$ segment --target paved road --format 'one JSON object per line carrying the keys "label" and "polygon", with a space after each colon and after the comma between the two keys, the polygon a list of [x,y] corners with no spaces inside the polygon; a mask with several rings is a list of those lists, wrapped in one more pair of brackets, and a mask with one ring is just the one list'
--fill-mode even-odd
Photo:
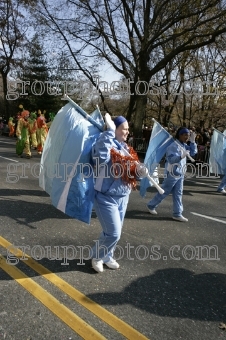
{"label": "paved road", "polygon": [[[120,270],[114,271],[106,268],[102,274],[95,273],[91,266],[90,260],[84,260],[83,266],[80,259],[81,249],[93,245],[101,229],[97,218],[93,215],[90,226],[70,218],[51,206],[49,196],[39,188],[37,176],[40,157],[33,152],[33,159],[18,159],[15,154],[15,139],[0,136],[0,252],[2,256],[0,260],[0,339],[31,340],[58,339],[108,339],[195,340],[226,339],[226,331],[219,329],[219,323],[226,322],[226,259],[225,245],[226,213],[225,196],[215,192],[220,179],[212,178],[191,178],[186,180],[183,199],[185,211],[183,215],[189,218],[188,224],[171,220],[172,198],[168,197],[159,207],[157,216],[151,216],[146,208],[146,203],[157,191],[150,187],[146,199],[141,199],[138,191],[131,194],[122,234],[116,254],[120,259]],[[200,246],[213,246],[209,256]],[[76,259],[65,261],[66,249],[68,258],[73,257],[73,250],[77,250]],[[86,249],[83,256],[88,256]],[[20,247],[20,253],[15,247]],[[22,163],[25,170],[23,174]]]}

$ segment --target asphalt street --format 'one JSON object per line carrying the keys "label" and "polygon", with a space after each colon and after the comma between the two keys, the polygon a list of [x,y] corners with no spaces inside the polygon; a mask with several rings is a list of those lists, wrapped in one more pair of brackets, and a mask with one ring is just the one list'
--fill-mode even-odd
{"label": "asphalt street", "polygon": [[101,228],[94,211],[90,225],[70,218],[52,206],[49,196],[38,185],[38,172],[40,157],[34,150],[32,159],[18,158],[15,153],[16,139],[0,136],[0,328],[0,339],[31,340],[98,339],[205,340],[226,339],[226,331],[219,327],[219,323],[226,323],[226,199],[226,195],[215,192],[221,178],[198,178],[197,174],[185,179],[183,200],[184,214],[189,220],[186,224],[172,220],[172,196],[167,197],[157,209],[158,215],[153,216],[148,212],[146,205],[156,192],[155,188],[149,188],[145,199],[141,198],[138,191],[132,191],[124,223],[122,235],[116,254],[120,267],[118,271],[106,268],[100,275],[92,269],[88,250],[98,238]]}

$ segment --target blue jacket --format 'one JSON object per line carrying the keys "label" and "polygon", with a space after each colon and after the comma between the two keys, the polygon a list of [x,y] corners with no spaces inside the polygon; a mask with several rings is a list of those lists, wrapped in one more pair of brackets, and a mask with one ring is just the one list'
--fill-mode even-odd
{"label": "blue jacket", "polygon": [[167,161],[165,167],[166,165],[166,170],[170,173],[175,176],[178,176],[178,178],[182,176],[186,173],[186,157],[182,159],[181,156],[181,147],[186,150],[190,150],[190,155],[193,156],[197,153],[197,144],[195,143],[190,143],[189,147],[186,143],[182,143],[177,140],[169,146],[166,151],[166,159]]}
{"label": "blue jacket", "polygon": [[[115,132],[111,130],[107,130],[102,133],[99,137],[92,149],[92,159],[94,163],[95,167],[94,175],[95,179],[95,190],[99,191],[107,195],[121,197],[130,194],[131,190],[131,185],[124,182],[121,178],[121,175],[119,178],[115,178],[114,173],[112,166],[110,151],[113,147],[117,152],[121,152],[123,154],[115,138]],[[127,144],[123,142],[119,144],[124,148],[128,150]]]}

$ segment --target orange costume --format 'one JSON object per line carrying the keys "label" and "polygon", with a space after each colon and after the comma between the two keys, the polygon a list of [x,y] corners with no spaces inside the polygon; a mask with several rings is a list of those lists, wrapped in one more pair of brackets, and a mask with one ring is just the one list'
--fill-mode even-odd
{"label": "orange costume", "polygon": [[15,130],[15,123],[13,123],[13,117],[10,117],[8,122],[8,126],[10,131],[9,132],[9,136],[12,137],[14,136]]}
{"label": "orange costume", "polygon": [[16,147],[16,151],[18,155],[18,156],[22,157],[22,153],[24,152],[25,153],[27,158],[31,158],[30,143],[30,135],[28,126],[28,122],[27,120],[29,116],[29,111],[24,110],[21,114],[20,118],[19,118],[17,126],[16,135],[18,139]]}
{"label": "orange costume", "polygon": [[43,150],[43,148],[47,135],[48,131],[48,127],[47,127],[44,115],[42,115],[40,110],[38,110],[38,114],[39,116],[37,119],[37,129],[36,133],[37,139],[37,148],[38,154],[41,154]]}

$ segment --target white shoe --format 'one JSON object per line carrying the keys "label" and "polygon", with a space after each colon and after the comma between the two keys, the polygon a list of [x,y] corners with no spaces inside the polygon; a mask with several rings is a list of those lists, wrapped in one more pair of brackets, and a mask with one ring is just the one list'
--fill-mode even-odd
{"label": "white shoe", "polygon": [[107,262],[106,261],[105,265],[112,269],[117,269],[121,266],[114,260],[112,260]]}
{"label": "white shoe", "polygon": [[92,261],[92,266],[94,270],[100,273],[101,272],[103,272],[103,262],[102,260],[98,260],[93,258]]}
{"label": "white shoe", "polygon": [[173,219],[179,221],[184,222],[188,222],[188,219],[182,216],[178,216],[180,217],[173,217]]}
{"label": "white shoe", "polygon": [[157,215],[157,211],[154,209],[152,209],[148,208],[148,211],[153,215]]}
{"label": "white shoe", "polygon": [[220,191],[217,190],[218,193],[222,193],[225,194],[226,192],[224,189]]}

